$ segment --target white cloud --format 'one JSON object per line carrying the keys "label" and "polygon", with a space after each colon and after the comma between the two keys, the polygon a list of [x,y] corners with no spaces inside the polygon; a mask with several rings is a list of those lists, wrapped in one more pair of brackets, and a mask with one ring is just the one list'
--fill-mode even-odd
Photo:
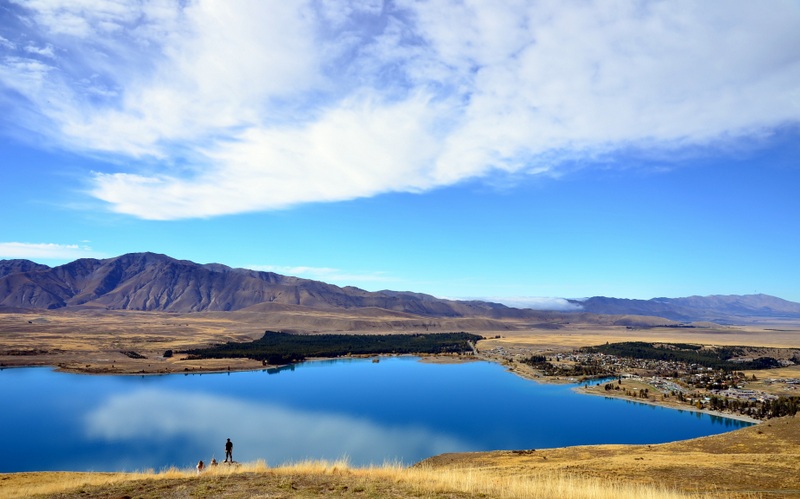
{"label": "white cloud", "polygon": [[43,47],[39,47],[31,44],[26,46],[25,46],[24,50],[29,53],[51,58],[55,57],[54,48],[52,45],[48,44]]}
{"label": "white cloud", "polygon": [[[0,82],[33,105],[19,105],[13,120],[71,149],[106,152],[146,162],[126,161],[126,171],[96,172],[90,193],[118,212],[149,219],[177,219],[275,209],[308,202],[337,201],[396,191],[422,191],[497,171],[558,175],[561,161],[608,155],[621,148],[664,150],[715,143],[800,121],[800,10],[795,2],[689,2],[592,1],[579,3],[512,1],[361,2],[199,1],[188,4],[37,0],[22,4],[30,29],[16,37],[4,32],[0,48],[9,51],[0,64]],[[10,53],[22,45],[46,52]]]}
{"label": "white cloud", "polygon": [[344,25],[351,21],[353,17],[361,15],[379,15],[383,9],[383,0],[353,0],[349,2],[344,2],[336,0],[322,0],[319,5],[320,15],[328,22],[337,27]]}
{"label": "white cloud", "polygon": [[538,310],[548,310],[569,312],[572,311],[578,311],[582,309],[581,305],[573,303],[564,298],[550,297],[529,297],[524,296],[520,297],[498,297],[482,298],[482,300],[499,303],[516,308],[524,308]]}
{"label": "white cloud", "polygon": [[79,258],[96,257],[97,255],[88,245],[43,243],[0,242],[0,257],[11,259],[44,259],[73,260]]}
{"label": "white cloud", "polygon": [[305,202],[336,201],[388,191],[419,191],[438,185],[437,172],[428,167],[434,160],[439,147],[436,137],[437,105],[422,96],[392,105],[376,105],[367,98],[344,103],[338,108],[330,110],[310,125],[280,129],[253,127],[241,133],[232,141],[220,144],[216,149],[206,151],[208,166],[189,178],[166,175],[148,176],[129,174],[96,174],[93,196],[113,204],[115,211],[150,219],[183,218],[238,213],[245,211],[282,208]]}
{"label": "white cloud", "polygon": [[[117,31],[123,29],[125,25],[136,20],[141,8],[139,4],[121,0],[12,0],[13,3],[17,3],[29,10],[37,23],[49,33],[57,35],[68,35],[85,38],[101,36],[105,33]],[[145,4],[155,3],[146,1]]]}
{"label": "white cloud", "polygon": [[0,47],[2,47],[8,49],[13,50],[16,48],[16,44],[12,43],[12,42],[2,36],[0,36]]}

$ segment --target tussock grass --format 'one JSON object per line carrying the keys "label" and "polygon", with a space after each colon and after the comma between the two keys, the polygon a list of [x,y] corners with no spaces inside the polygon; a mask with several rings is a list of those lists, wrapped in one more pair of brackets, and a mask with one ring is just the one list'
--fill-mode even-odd
{"label": "tussock grass", "polygon": [[376,484],[381,484],[381,490],[392,489],[412,491],[416,496],[429,497],[450,496],[454,494],[507,499],[524,498],[534,499],[560,497],[602,499],[633,497],[645,499],[669,499],[707,497],[701,494],[687,494],[660,487],[630,484],[601,479],[569,475],[562,472],[549,472],[509,476],[498,475],[490,469],[466,468],[436,469],[424,466],[407,468],[398,463],[387,463],[383,465],[359,468],[350,466],[345,458],[336,461],[310,460],[285,464],[271,468],[263,461],[232,466],[222,465],[208,468],[198,475],[195,469],[170,468],[157,472],[151,470],[133,473],[25,473],[0,476],[0,498],[9,499],[38,496],[43,497],[59,495],[96,497],[103,494],[102,489],[138,481],[176,481],[184,486],[223,476],[235,481],[237,475],[258,475],[276,480],[280,487],[281,479],[301,476],[321,478],[334,476],[348,485],[351,492],[368,492],[376,490]]}
{"label": "tussock grass", "polygon": [[0,475],[0,499],[24,498],[43,495],[47,496],[74,490],[80,490],[90,487],[102,487],[142,479],[146,479],[157,476],[151,472],[137,473],[100,473],[39,472],[35,473],[24,473],[4,475]]}
{"label": "tussock grass", "polygon": [[[571,475],[561,472],[547,472],[523,475],[499,476],[491,470],[468,467],[445,469],[426,466],[406,467],[401,463],[386,462],[382,465],[359,468],[350,467],[346,457],[336,461],[312,460],[287,464],[268,470],[277,475],[309,474],[342,474],[353,478],[355,483],[360,479],[372,479],[385,480],[409,486],[417,493],[423,495],[443,495],[458,492],[471,496],[481,496],[505,499],[529,498],[534,499],[549,499],[555,497],[606,499],[629,497],[645,499],[668,499],[710,497],[703,494],[688,494],[662,487],[630,484],[617,481]],[[247,471],[252,467],[244,466],[240,471]],[[712,497],[726,497],[716,494]]]}
{"label": "tussock grass", "polygon": [[556,497],[599,499],[636,498],[645,499],[676,499],[680,498],[733,497],[727,494],[686,493],[661,486],[625,483],[619,480],[594,478],[568,474],[560,471],[549,471],[515,475],[498,475],[495,470],[469,467],[437,468],[423,465],[409,468],[399,463],[386,462],[382,465],[362,468],[351,468],[345,458],[334,462],[322,461],[305,461],[281,466],[270,470],[272,473],[281,474],[310,473],[315,474],[342,474],[350,476],[357,482],[360,477],[365,483],[368,479],[388,481],[408,486],[418,494],[424,496],[445,496],[454,492],[472,496],[479,496],[503,499],[549,499]]}
{"label": "tussock grass", "polygon": [[[569,475],[561,472],[541,473],[519,476],[493,476],[492,473],[474,469],[416,469],[411,471],[403,478],[420,491],[438,493],[453,491],[463,492],[471,496],[484,496],[507,499],[527,498],[536,499],[546,499],[556,497],[606,499],[626,497],[648,499],[671,499],[690,497],[686,494],[661,487],[629,484],[600,479]],[[693,494],[691,497],[704,497]]]}
{"label": "tussock grass", "polygon": [[[445,495],[452,492],[460,492],[470,496],[480,496],[507,499],[547,499],[555,497],[606,499],[626,497],[633,497],[645,499],[673,499],[689,497],[689,495],[661,487],[628,484],[607,480],[570,475],[562,472],[553,472],[508,476],[500,476],[489,470],[470,468],[436,469],[427,467],[401,468],[389,467],[371,471],[376,475],[409,485],[417,492],[424,495],[431,494]],[[704,497],[693,494],[691,497]]]}

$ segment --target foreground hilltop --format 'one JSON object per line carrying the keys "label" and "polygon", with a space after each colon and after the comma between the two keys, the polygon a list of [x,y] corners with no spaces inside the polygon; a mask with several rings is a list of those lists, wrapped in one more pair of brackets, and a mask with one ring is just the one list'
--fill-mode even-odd
{"label": "foreground hilltop", "polygon": [[721,435],[659,445],[602,445],[547,449],[447,454],[431,458],[410,468],[392,466],[364,469],[350,468],[346,462],[326,463],[315,462],[269,468],[263,463],[238,467],[220,466],[199,476],[192,470],[170,470],[160,473],[23,473],[0,475],[0,493],[7,498],[38,497],[78,498],[95,497],[136,497],[151,498],[216,497],[247,498],[256,495],[263,497],[389,497],[464,498],[473,497],[536,498],[569,497],[575,498],[648,497],[652,499],[712,497],[797,497],[800,493],[800,418],[787,417]]}
{"label": "foreground hilltop", "polygon": [[502,475],[570,473],[590,477],[623,480],[628,483],[658,485],[687,492],[711,493],[715,497],[800,497],[800,418],[784,417],[732,432],[689,440],[656,445],[605,445],[517,451],[506,451],[447,454],[431,458],[420,464],[442,471],[454,469],[477,472],[482,469],[492,469],[494,473]]}

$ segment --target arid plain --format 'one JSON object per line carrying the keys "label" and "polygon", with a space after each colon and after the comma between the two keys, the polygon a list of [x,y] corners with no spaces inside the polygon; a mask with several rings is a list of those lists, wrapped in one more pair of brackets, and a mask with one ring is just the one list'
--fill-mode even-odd
{"label": "arid plain", "polygon": [[0,313],[0,364],[5,367],[50,365],[65,370],[92,373],[155,373],[226,369],[254,369],[262,367],[261,363],[246,360],[204,361],[186,361],[180,354],[165,359],[163,353],[231,341],[249,341],[261,337],[266,330],[309,333],[377,334],[466,331],[487,337],[477,345],[480,352],[492,357],[491,352],[500,348],[510,355],[563,351],[610,342],[633,341],[694,343],[708,345],[737,345],[779,348],[800,348],[800,321],[782,321],[768,319],[744,326],[725,326],[706,324],[691,328],[659,327],[634,327],[609,324],[555,323],[531,323],[512,319],[450,318],[423,319],[418,316],[379,309],[365,309],[321,311],[299,307],[272,306],[268,310],[252,311],[187,313],[87,310],[28,311],[15,313]]}

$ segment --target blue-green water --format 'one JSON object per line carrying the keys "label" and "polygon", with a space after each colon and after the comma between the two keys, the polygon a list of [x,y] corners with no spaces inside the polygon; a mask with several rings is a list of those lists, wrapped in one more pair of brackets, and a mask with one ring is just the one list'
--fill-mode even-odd
{"label": "blue-green water", "polygon": [[129,471],[193,466],[198,460],[223,459],[226,437],[234,443],[233,458],[241,463],[262,459],[271,465],[306,459],[335,459],[347,457],[353,465],[380,464],[389,461],[409,464],[444,452],[541,448],[604,443],[658,443],[720,433],[748,425],[735,420],[574,393],[571,386],[543,385],[519,378],[493,363],[429,364],[407,357],[382,359],[379,363],[363,360],[312,362],[279,371],[157,376],[92,376],[64,374],[41,368],[0,370],[0,419],[4,450],[0,455],[0,472],[58,470]]}

